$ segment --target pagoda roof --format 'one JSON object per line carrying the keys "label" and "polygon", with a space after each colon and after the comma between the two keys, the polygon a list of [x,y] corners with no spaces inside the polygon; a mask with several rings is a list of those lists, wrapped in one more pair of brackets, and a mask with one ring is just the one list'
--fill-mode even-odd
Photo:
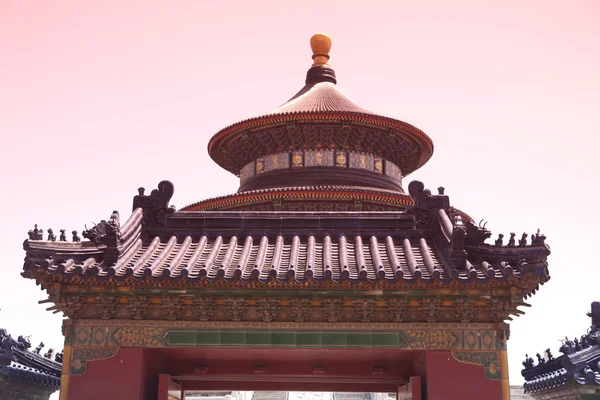
{"label": "pagoda roof", "polygon": [[[224,128],[214,135],[208,146],[209,155],[222,167],[237,175],[243,166],[257,157],[275,153],[281,149],[336,148],[359,151],[381,156],[380,135],[384,137],[389,147],[395,150],[385,152],[385,156],[398,165],[406,176],[426,163],[433,154],[433,142],[424,132],[405,122],[378,114],[357,105],[338,88],[335,73],[328,63],[331,41],[327,35],[317,34],[310,39],[315,63],[308,71],[305,86],[287,102],[270,112],[238,122]],[[290,133],[291,141],[286,135],[282,136],[279,130],[286,127],[293,128],[296,124],[326,127],[352,128],[357,131],[350,134],[352,139],[337,140],[333,137],[311,144],[300,129]],[[362,128],[372,129],[367,135]],[[315,41],[322,43],[315,45]]]}

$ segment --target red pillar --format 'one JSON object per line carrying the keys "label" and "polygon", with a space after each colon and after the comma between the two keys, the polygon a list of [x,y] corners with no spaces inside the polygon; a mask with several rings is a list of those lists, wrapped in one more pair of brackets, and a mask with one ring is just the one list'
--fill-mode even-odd
{"label": "red pillar", "polygon": [[487,352],[483,353],[471,352],[458,352],[453,355],[451,351],[427,351],[426,356],[426,391],[428,400],[477,400],[481,399],[492,400],[502,400],[502,388],[500,376],[500,365],[496,363],[498,356],[498,352]]}

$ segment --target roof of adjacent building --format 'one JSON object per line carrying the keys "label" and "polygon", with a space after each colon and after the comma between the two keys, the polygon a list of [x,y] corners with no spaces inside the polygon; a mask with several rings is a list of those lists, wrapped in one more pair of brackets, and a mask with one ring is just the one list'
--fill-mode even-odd
{"label": "roof of adjacent building", "polygon": [[3,375],[9,380],[29,385],[37,386],[55,391],[60,388],[60,377],[53,375],[51,375],[41,370],[34,368],[15,362],[11,362],[10,364],[1,367],[0,372]]}
{"label": "roof of adjacent building", "polygon": [[578,338],[565,338],[559,350],[561,355],[555,358],[549,348],[542,354],[536,353],[537,364],[532,357],[526,355],[526,359],[523,363],[524,367],[522,374],[526,381],[524,385],[525,393],[543,393],[560,389],[567,386],[577,389],[589,386],[595,387],[600,386],[600,302],[593,302],[591,306],[591,312],[587,314],[592,318],[592,325],[588,332]]}
{"label": "roof of adjacent building", "polygon": [[28,339],[21,336],[15,341],[4,329],[0,329],[0,374],[9,380],[54,391],[59,389],[62,365],[62,351],[53,359],[52,349],[47,354],[43,355],[39,354],[44,345],[41,343],[34,352],[29,350],[31,345]]}

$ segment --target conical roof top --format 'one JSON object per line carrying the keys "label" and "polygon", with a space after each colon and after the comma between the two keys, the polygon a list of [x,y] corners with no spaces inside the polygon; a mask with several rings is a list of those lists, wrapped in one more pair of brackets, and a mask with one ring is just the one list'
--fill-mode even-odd
{"label": "conical roof top", "polygon": [[[304,87],[288,101],[271,112],[236,123],[221,130],[210,140],[208,149],[212,159],[224,168],[237,175],[243,166],[261,157],[283,151],[303,149],[340,149],[381,156],[397,165],[405,176],[423,165],[433,154],[433,142],[424,132],[403,121],[383,116],[363,108],[355,103],[338,88],[335,73],[328,63],[331,40],[326,34],[316,34],[311,39],[314,64],[308,71]],[[320,128],[331,131],[344,129],[351,136],[332,133],[329,143],[322,140],[312,142],[303,137],[303,128],[310,125],[312,129]],[[343,136],[343,140],[337,140]]]}
{"label": "conical roof top", "polygon": [[307,85],[290,100],[267,115],[287,114],[317,112],[342,112],[355,113],[369,115],[376,115],[376,114],[361,107],[355,103],[342,92],[339,89],[335,83],[329,82],[315,82]]}

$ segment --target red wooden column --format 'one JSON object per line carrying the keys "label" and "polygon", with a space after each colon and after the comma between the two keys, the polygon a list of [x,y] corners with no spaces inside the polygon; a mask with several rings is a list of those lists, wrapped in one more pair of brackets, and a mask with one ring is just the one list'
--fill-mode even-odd
{"label": "red wooden column", "polygon": [[497,351],[482,352],[478,351],[427,351],[426,356],[426,391],[428,400],[477,400],[481,399],[492,400],[502,400],[502,390],[499,355]]}
{"label": "red wooden column", "polygon": [[169,395],[171,394],[171,398],[175,397],[179,400],[183,400],[184,396],[183,386],[175,382],[171,379],[171,375],[167,374],[159,374],[158,395],[156,400],[169,400]]}

